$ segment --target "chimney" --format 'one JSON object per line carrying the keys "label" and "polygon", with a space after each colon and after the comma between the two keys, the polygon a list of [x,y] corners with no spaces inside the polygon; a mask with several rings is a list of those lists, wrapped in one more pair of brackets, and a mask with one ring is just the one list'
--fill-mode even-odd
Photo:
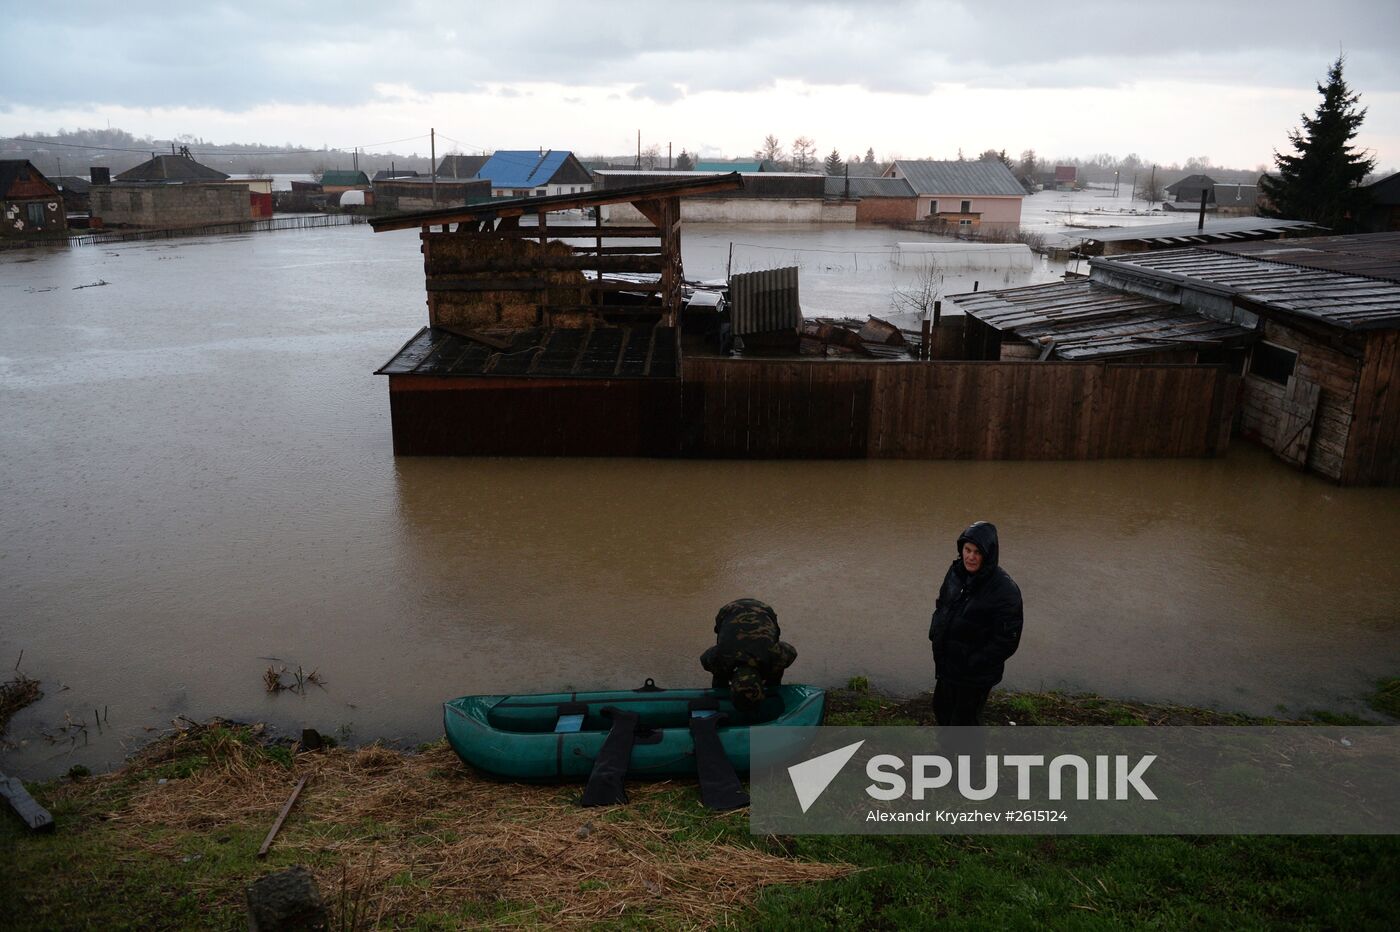
{"label": "chimney", "polygon": [[93,185],[108,185],[111,183],[110,178],[110,167],[95,167],[90,167],[90,183]]}

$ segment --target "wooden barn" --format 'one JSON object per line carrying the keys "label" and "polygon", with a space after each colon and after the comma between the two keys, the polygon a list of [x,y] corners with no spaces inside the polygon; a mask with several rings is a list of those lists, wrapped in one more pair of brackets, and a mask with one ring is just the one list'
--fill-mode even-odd
{"label": "wooden barn", "polygon": [[[424,260],[428,321],[378,372],[388,376],[395,452],[402,455],[675,455],[680,436],[681,197],[742,188],[738,174],[593,192],[520,198],[378,218],[370,222],[376,232],[418,228]],[[601,219],[601,206],[630,203],[647,221],[626,227],[550,220],[552,212],[588,209]]]}
{"label": "wooden barn", "polygon": [[1400,323],[1400,233],[1217,244],[1091,260],[1090,280],[951,297],[970,317],[966,337],[969,355],[977,358],[1068,359],[1108,355],[1145,362],[1223,362],[1242,376],[1237,427],[1241,435],[1266,445],[1284,460],[1347,485],[1400,484]]}
{"label": "wooden barn", "polygon": [[27,160],[0,160],[0,237],[16,238],[47,234],[60,234],[66,232],[67,228],[63,197],[58,187],[47,178]]}

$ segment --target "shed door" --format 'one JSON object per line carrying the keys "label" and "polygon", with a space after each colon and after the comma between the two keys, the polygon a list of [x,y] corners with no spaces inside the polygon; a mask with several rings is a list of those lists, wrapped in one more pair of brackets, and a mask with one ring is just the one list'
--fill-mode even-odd
{"label": "shed door", "polygon": [[1285,461],[1301,467],[1306,464],[1319,397],[1319,386],[1315,383],[1290,376],[1281,407],[1278,432],[1275,439],[1274,452]]}

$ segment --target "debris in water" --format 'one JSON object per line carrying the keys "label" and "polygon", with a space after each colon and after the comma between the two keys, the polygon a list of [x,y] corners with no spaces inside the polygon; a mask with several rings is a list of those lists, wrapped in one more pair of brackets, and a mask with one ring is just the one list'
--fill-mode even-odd
{"label": "debris in water", "polygon": [[76,286],[71,290],[76,290],[94,287],[105,286],[109,284],[107,281],[99,279],[98,281],[92,283]]}
{"label": "debris in water", "polygon": [[[320,677],[318,671],[305,672],[301,664],[293,671],[284,665],[280,670],[274,665],[269,665],[263,676],[264,683],[267,691],[274,694],[283,691],[291,691],[304,696],[308,684],[313,684],[325,689],[325,683]],[[283,675],[292,677],[292,682],[284,683],[282,679]]]}

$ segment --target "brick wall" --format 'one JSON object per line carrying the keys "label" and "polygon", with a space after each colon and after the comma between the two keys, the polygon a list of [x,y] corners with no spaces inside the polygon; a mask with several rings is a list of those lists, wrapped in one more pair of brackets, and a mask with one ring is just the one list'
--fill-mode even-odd
{"label": "brick wall", "polygon": [[121,225],[154,228],[173,228],[246,221],[252,217],[249,192],[246,186],[221,184],[178,184],[174,185],[126,185],[92,186],[90,194],[92,216],[107,226]]}
{"label": "brick wall", "polygon": [[864,197],[857,202],[856,222],[905,221],[916,220],[917,198],[908,198]]}

